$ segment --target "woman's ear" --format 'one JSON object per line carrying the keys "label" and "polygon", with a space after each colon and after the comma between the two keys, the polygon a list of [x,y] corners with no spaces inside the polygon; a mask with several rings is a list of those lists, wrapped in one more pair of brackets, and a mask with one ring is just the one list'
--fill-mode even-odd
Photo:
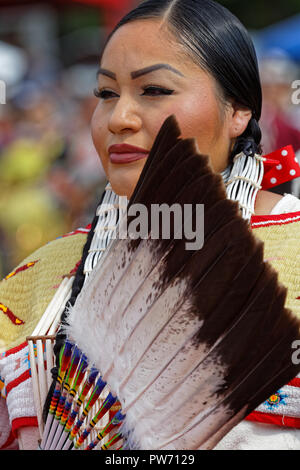
{"label": "woman's ear", "polygon": [[233,139],[243,134],[247,127],[249,122],[252,117],[252,111],[248,108],[242,107],[241,105],[234,103],[231,104],[231,109],[229,129],[229,137]]}

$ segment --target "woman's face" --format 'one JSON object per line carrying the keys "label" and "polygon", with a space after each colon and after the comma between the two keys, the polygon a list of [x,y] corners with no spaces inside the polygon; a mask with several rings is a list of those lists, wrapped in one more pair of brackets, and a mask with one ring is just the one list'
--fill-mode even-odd
{"label": "woman's face", "polygon": [[232,108],[221,103],[214,79],[191,60],[160,20],[138,20],[122,26],[114,34],[108,43],[103,54],[98,75],[98,91],[100,98],[92,119],[92,137],[107,177],[116,193],[130,198],[147,158],[147,153],[130,148],[122,148],[117,145],[127,144],[149,152],[160,128],[167,117],[174,114],[180,126],[183,138],[195,137],[200,153],[209,155],[213,171],[220,172],[226,167],[232,141]]}

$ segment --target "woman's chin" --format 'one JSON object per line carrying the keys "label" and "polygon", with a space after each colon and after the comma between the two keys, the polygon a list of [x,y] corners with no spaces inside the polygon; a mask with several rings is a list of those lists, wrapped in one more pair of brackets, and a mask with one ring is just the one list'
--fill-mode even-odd
{"label": "woman's chin", "polygon": [[109,180],[113,190],[115,194],[119,195],[120,196],[126,196],[128,200],[131,196],[134,190],[136,183],[131,182],[127,181],[123,181],[119,179],[116,182],[114,179],[110,179],[112,180]]}
{"label": "woman's chin", "polygon": [[126,168],[125,167],[114,169],[112,171],[108,171],[108,179],[111,185],[114,192],[120,196],[126,196],[129,200],[131,196],[139,179],[141,172],[143,168],[143,165],[131,165]]}

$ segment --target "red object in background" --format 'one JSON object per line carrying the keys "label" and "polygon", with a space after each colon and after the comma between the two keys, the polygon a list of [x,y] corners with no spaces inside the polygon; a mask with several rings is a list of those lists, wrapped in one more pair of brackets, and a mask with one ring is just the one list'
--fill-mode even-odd
{"label": "red object in background", "polygon": [[[139,0],[48,0],[48,3],[52,3],[59,7],[59,5],[70,5],[75,4],[80,5],[84,5],[96,8],[98,7],[101,12],[101,16],[104,20],[106,26],[110,31],[117,24],[122,17],[134,7],[138,5]],[[0,7],[14,6],[21,5],[25,6],[29,3],[41,3],[37,0],[0,0]]]}
{"label": "red object in background", "polygon": [[121,10],[133,3],[131,0],[72,0],[76,3],[80,3],[97,7]]}
{"label": "red object in background", "polygon": [[264,156],[265,160],[264,165],[265,170],[264,177],[262,183],[262,189],[267,190],[274,187],[300,177],[300,166],[296,157],[292,146],[289,145]]}
{"label": "red object in background", "polygon": [[105,23],[108,29],[112,29],[125,14],[131,9],[138,4],[137,0],[72,0],[74,3],[97,7],[101,8]]}

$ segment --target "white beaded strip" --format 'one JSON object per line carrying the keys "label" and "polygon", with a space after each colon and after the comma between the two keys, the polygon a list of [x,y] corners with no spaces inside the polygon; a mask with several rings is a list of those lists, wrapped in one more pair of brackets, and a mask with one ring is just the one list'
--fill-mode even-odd
{"label": "white beaded strip", "polygon": [[251,184],[251,185],[259,190],[261,189],[261,186],[257,184],[257,183],[253,181],[248,178],[242,176],[236,175],[232,176],[234,177],[229,178],[231,179],[226,183],[225,184],[226,186],[230,186],[229,185],[237,180],[244,181],[247,183]]}
{"label": "white beaded strip", "polygon": [[253,157],[247,157],[243,152],[235,156],[232,167],[227,167],[226,169],[222,174],[226,189],[228,199],[238,202],[242,212],[242,217],[246,220],[250,221],[251,217],[254,213],[254,208],[257,192],[261,189],[261,185],[264,174],[264,167],[263,162],[266,160],[261,156],[257,154]]}
{"label": "white beaded strip", "polygon": [[95,228],[93,237],[84,266],[85,281],[86,280],[95,267],[106,250],[111,240],[115,237],[119,220],[119,211],[126,209],[123,202],[125,198],[122,198],[122,206],[121,208],[119,196],[113,192],[110,184],[108,183],[105,189],[105,194],[102,202],[97,209],[98,221]]}

